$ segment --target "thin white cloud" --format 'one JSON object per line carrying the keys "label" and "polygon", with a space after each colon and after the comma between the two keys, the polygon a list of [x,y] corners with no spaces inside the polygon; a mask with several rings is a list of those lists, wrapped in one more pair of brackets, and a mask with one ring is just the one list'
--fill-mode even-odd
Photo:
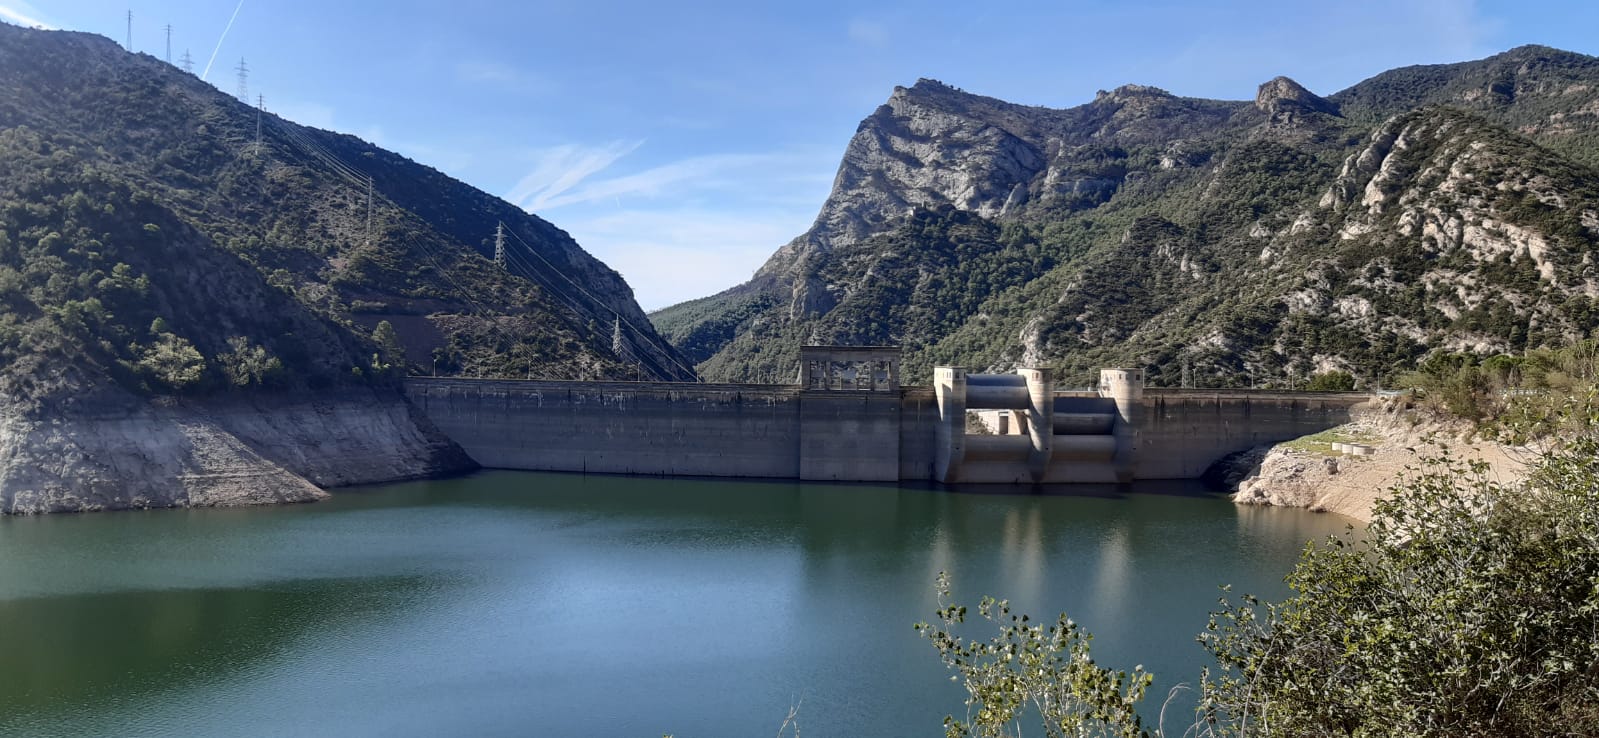
{"label": "thin white cloud", "polygon": [[456,63],[454,69],[456,77],[461,81],[494,84],[504,84],[518,82],[522,77],[516,69],[502,63],[479,60],[469,60]]}
{"label": "thin white cloud", "polygon": [[732,153],[692,156],[631,172],[594,177],[632,149],[624,141],[598,147],[567,146],[541,152],[537,167],[507,198],[520,205],[537,200],[541,215],[559,207],[554,220],[588,251],[619,271],[633,288],[640,305],[651,310],[711,294],[747,280],[774,250],[809,227],[830,186],[837,153],[827,146],[805,146],[764,153]]}
{"label": "thin white cloud", "polygon": [[850,20],[847,26],[847,34],[850,39],[859,43],[875,46],[883,46],[889,41],[887,26],[882,23],[858,18]]}
{"label": "thin white cloud", "polygon": [[41,19],[37,11],[25,3],[15,2],[8,2],[0,5],[0,19],[19,25],[27,27],[40,28],[47,30],[56,30],[57,27]]}
{"label": "thin white cloud", "polygon": [[535,153],[537,161],[533,169],[518,182],[506,196],[507,200],[531,212],[551,207],[549,203],[579,184],[588,177],[605,169],[643,144],[643,140],[633,141],[615,141],[599,147],[589,147],[570,144],[541,150]]}
{"label": "thin white cloud", "polygon": [[560,221],[582,246],[622,274],[633,288],[639,304],[648,311],[715,293],[747,280],[777,247],[805,230],[814,214],[814,205],[808,208],[715,210],[702,208],[659,210],[631,209],[586,219]]}
{"label": "thin white cloud", "polygon": [[816,163],[803,154],[784,152],[755,154],[715,154],[687,158],[634,173],[591,182],[579,187],[569,187],[558,193],[552,192],[539,198],[535,208],[546,210],[592,202],[616,200],[626,196],[654,197],[667,194],[680,198],[685,192],[724,189],[744,189],[758,181],[764,183],[791,181],[805,183],[817,179],[817,175],[809,171]]}

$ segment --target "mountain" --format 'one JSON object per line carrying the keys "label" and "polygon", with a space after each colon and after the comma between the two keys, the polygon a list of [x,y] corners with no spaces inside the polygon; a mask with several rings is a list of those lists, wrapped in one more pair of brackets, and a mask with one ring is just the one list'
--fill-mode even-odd
{"label": "mountain", "polygon": [[[137,393],[174,390],[116,370],[140,358],[130,345],[148,346],[169,335],[196,346],[207,365],[205,381],[226,386],[218,355],[227,352],[227,339],[243,335],[285,364],[285,380],[316,384],[344,381],[379,349],[369,337],[381,320],[393,325],[404,355],[384,358],[426,373],[591,378],[633,376],[689,380],[693,375],[649,324],[621,276],[586,253],[562,230],[505,202],[422,165],[349,136],[307,128],[254,108],[151,56],[129,54],[108,39],[90,34],[36,31],[0,25],[0,135],[9,172],[0,185],[0,197],[21,209],[4,226],[21,250],[2,263],[30,285],[11,317],[45,316],[66,303],[106,298],[96,280],[58,290],[47,284],[58,273],[80,281],[125,264],[126,279],[150,281],[146,302],[94,316],[82,346],[82,370],[114,378]],[[208,277],[184,273],[196,258],[266,299],[232,303],[217,289],[207,303],[191,287]],[[272,330],[288,314],[321,326],[315,344],[306,346],[302,330]],[[75,203],[121,206],[124,199],[163,236],[148,235],[130,212],[96,213]],[[495,229],[503,222],[509,259],[505,270],[493,263]],[[256,323],[216,325],[208,317],[232,312]],[[182,240],[183,259],[150,249]],[[50,249],[35,247],[50,232],[63,239]],[[168,331],[148,331],[152,317],[163,317]],[[612,347],[617,325],[621,327],[621,356]],[[25,379],[9,372],[2,382]]]}
{"label": "mountain", "polygon": [[[171,65],[89,34],[24,29],[0,25],[0,513],[315,500],[322,488],[470,469],[472,462],[401,397],[396,384],[405,371],[472,376],[694,380],[693,369],[651,326],[623,280],[553,225],[428,167],[346,135],[303,127],[243,103]],[[495,262],[497,232],[503,225],[504,265]]]}
{"label": "mountain", "polygon": [[1325,97],[1281,76],[1263,83],[1252,102],[1184,98],[1150,86],[1125,85],[1068,110],[1016,105],[927,80],[899,89],[860,125],[847,147],[834,186],[811,229],[777,251],[747,284],[652,314],[656,325],[712,379],[774,381],[791,375],[798,346],[810,343],[903,344],[911,379],[943,363],[1001,370],[1024,365],[1057,366],[1070,383],[1090,383],[1098,366],[1145,365],[1156,385],[1292,385],[1317,372],[1344,370],[1379,384],[1429,351],[1512,351],[1590,335],[1596,319],[1593,256],[1599,241],[1599,59],[1542,47],[1523,47],[1480,61],[1394,70]]}

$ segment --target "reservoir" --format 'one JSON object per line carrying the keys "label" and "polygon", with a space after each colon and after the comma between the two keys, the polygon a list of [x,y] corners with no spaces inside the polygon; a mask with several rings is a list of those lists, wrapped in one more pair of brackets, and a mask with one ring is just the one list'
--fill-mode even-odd
{"label": "reservoir", "polygon": [[1207,657],[1195,641],[1224,585],[1275,599],[1288,593],[1281,581],[1307,541],[1343,532],[1348,519],[1293,509],[1241,507],[1186,482],[967,493],[906,486],[486,472],[462,478],[339,490],[325,503],[264,508],[185,510],[0,518],[0,735],[53,736],[718,736],[774,735],[795,704],[804,736],[940,736],[945,714],[962,714],[964,692],[911,625],[933,617],[936,574],[949,571],[956,600],[973,608],[985,593],[1011,599],[1015,610],[1048,620],[1064,610],[1093,634],[1096,662],[1127,670],[1140,663],[1157,675],[1144,711],[1153,715],[1172,684],[1195,681]]}

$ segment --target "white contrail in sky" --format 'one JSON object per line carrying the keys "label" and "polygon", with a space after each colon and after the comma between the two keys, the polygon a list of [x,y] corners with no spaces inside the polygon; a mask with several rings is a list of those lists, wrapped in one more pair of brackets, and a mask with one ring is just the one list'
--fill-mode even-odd
{"label": "white contrail in sky", "polygon": [[211,57],[206,66],[201,76],[201,80],[205,80],[213,64],[226,36],[237,17],[245,0],[239,0],[234,12],[230,18],[221,35]]}
{"label": "white contrail in sky", "polygon": [[35,12],[25,4],[20,4],[21,10],[14,8],[0,5],[0,19],[26,27],[35,27],[47,30],[55,30],[55,27],[45,23],[32,16],[25,14]]}

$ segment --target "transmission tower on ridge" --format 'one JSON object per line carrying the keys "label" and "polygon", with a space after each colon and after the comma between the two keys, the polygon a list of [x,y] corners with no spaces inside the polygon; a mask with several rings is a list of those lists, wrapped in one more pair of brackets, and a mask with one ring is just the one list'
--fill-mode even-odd
{"label": "transmission tower on ridge", "polygon": [[133,13],[130,8],[127,13],[127,24],[126,47],[129,52],[133,52],[132,41],[132,33]]}
{"label": "transmission tower on ridge", "polygon": [[241,101],[248,103],[248,88],[247,83],[248,69],[245,60],[241,57],[240,63],[236,68],[238,83],[238,96]]}
{"label": "transmission tower on ridge", "polygon": [[189,50],[185,49],[181,60],[181,66],[185,72],[192,74],[193,62]]}
{"label": "transmission tower on ridge", "polygon": [[167,24],[164,29],[166,34],[166,50],[165,61],[170,65],[172,62],[172,53],[171,44],[172,28],[171,24]]}
{"label": "transmission tower on ridge", "polygon": [[256,127],[255,155],[259,156],[261,144],[261,130],[262,116],[264,112],[264,96],[258,94],[258,101]]}
{"label": "transmission tower on ridge", "polygon": [[503,222],[499,222],[497,225],[495,241],[494,263],[503,270],[506,269],[507,259],[504,237],[504,229]]}

